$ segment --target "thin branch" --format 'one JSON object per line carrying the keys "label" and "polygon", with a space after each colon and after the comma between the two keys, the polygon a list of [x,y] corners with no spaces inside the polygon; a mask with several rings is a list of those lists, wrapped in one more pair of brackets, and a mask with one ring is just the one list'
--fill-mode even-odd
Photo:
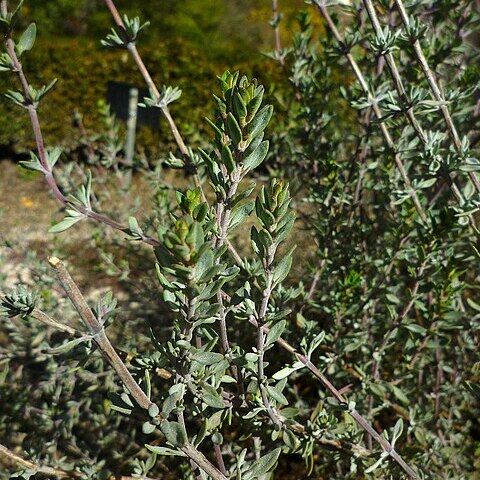
{"label": "thin branch", "polygon": [[[427,80],[434,97],[436,101],[440,102],[440,108],[447,126],[448,131],[453,141],[455,149],[460,154],[463,146],[451,116],[433,72],[430,68],[421,47],[419,40],[415,39],[412,45],[415,54],[422,70]],[[399,12],[405,28],[409,28],[409,18],[402,0],[394,0]],[[475,172],[469,172],[469,176],[477,192],[480,192],[480,183]]]}
{"label": "thin branch", "polygon": [[35,307],[29,315],[39,321],[45,325],[53,328],[69,335],[70,336],[78,337],[82,337],[82,333],[67,325],[61,323],[52,318],[41,310]]}
{"label": "thin branch", "polygon": [[[229,245],[228,236],[228,228],[231,214],[230,201],[236,194],[240,181],[240,177],[235,174],[225,198],[221,201],[217,200],[216,211],[216,217],[218,232],[215,241],[215,247],[220,248],[225,245]],[[226,309],[224,303],[224,292],[220,290],[216,296],[217,301],[220,307],[219,316],[219,334],[222,347],[224,353],[230,352],[230,346],[226,321]],[[243,390],[243,383],[241,380],[240,371],[236,365],[231,364],[232,374],[240,390]],[[217,264],[220,263],[220,258],[217,258]],[[241,264],[241,256],[240,261]]]}
{"label": "thin branch", "polygon": [[0,443],[0,455],[10,461],[27,468],[27,469],[34,470],[37,474],[45,476],[53,476],[59,478],[76,478],[80,479],[84,476],[81,473],[68,471],[38,464],[25,459],[6,447]]}
{"label": "thin branch", "polygon": [[274,30],[275,47],[275,51],[276,57],[280,63],[283,68],[285,65],[285,58],[282,52],[280,32],[279,24],[280,18],[278,11],[278,0],[272,0],[272,7]]}
{"label": "thin branch", "polygon": [[[113,1],[114,0],[105,0],[105,3],[122,35],[126,43],[127,49],[131,55],[147,85],[157,99],[160,99],[160,92],[143,61],[134,42],[131,42],[127,35],[124,23]],[[177,144],[182,154],[187,158],[189,158],[189,154],[188,149],[166,104],[160,108],[166,120]],[[196,186],[201,186],[201,183],[197,173],[196,176],[195,181],[200,183]]]}
{"label": "thin branch", "polygon": [[[160,97],[160,92],[149,72],[135,44],[131,42],[127,35],[124,23],[113,1],[114,0],[105,0],[105,3],[110,12],[126,43],[127,49],[129,51],[148,87],[153,93],[158,100]],[[188,161],[189,165],[194,171],[193,175],[195,186],[200,189],[203,201],[208,204],[208,201],[204,191],[201,179],[196,169],[191,163],[189,155],[189,151],[179,131],[167,105],[161,107],[161,110],[167,122],[177,144],[186,161]],[[235,248],[229,240],[225,240],[229,250],[233,258],[238,265],[241,265],[242,260]]]}
{"label": "thin branch", "polygon": [[[133,377],[111,344],[105,333],[104,327],[95,316],[86,301],[76,284],[68,272],[61,260],[55,257],[50,257],[49,262],[55,272],[60,283],[77,311],[92,335],[94,340],[135,400],[140,407],[147,410],[153,403],[147,396]],[[192,445],[188,444],[181,449],[184,453],[215,480],[227,480],[227,478],[199,451]]]}
{"label": "thin branch", "polygon": [[94,146],[90,140],[88,133],[83,122],[83,117],[81,113],[77,110],[75,110],[74,115],[75,122],[81,134],[81,138],[84,142],[87,150],[87,154],[89,161],[93,161],[96,155]]}
{"label": "thin branch", "polygon": [[104,354],[120,378],[140,407],[146,410],[153,404],[131,374],[111,344],[102,325],[91,310],[82,294],[61,260],[55,257],[51,257],[48,261],[54,270],[59,281],[65,292],[88,329],[98,347]]}
{"label": "thin branch", "polygon": [[440,348],[437,348],[435,352],[436,362],[437,362],[436,375],[435,387],[434,394],[435,399],[434,418],[438,418],[439,414],[440,404],[440,388],[443,381],[443,370],[441,350]]}
{"label": "thin branch", "polygon": [[220,445],[218,443],[214,443],[214,448],[215,456],[219,470],[225,475],[228,475],[223,458],[223,457]]}
{"label": "thin branch", "polygon": [[188,444],[180,449],[191,459],[195,462],[195,464],[209,475],[215,480],[226,480],[229,478],[221,473],[204,455],[191,444]]}
{"label": "thin branch", "polygon": [[[38,115],[37,109],[37,105],[32,99],[30,93],[29,84],[26,77],[21,63],[15,50],[15,44],[9,33],[6,40],[7,51],[13,63],[14,72],[17,74],[21,84],[26,103],[25,107],[29,114],[37,148],[38,156],[42,166],[44,175],[47,182],[56,199],[61,203],[70,207],[87,217],[98,221],[118,230],[125,231],[128,227],[104,215],[83,206],[72,204],[61,191],[54,177],[51,165],[49,163],[47,158],[44,140]],[[142,241],[153,246],[160,245],[158,241],[146,235],[142,237]]]}
{"label": "thin branch", "polygon": [[[348,412],[352,418],[356,421],[361,428],[365,430],[400,467],[413,479],[419,480],[419,476],[405,461],[386,439],[380,435],[368,421],[355,409],[349,408]],[[294,355],[298,361],[305,365],[315,377],[319,379],[324,386],[337,401],[343,405],[348,406],[348,401],[330,381],[306,356],[299,352],[296,348],[280,337],[276,342],[284,349]],[[250,317],[248,321],[258,329],[258,324],[254,317]],[[266,327],[262,327],[264,334],[268,334],[269,329]]]}
{"label": "thin branch", "polygon": [[[86,336],[82,332],[60,322],[51,317],[41,310],[36,307],[29,313],[29,316],[37,320],[43,324],[47,326],[55,329],[72,337],[77,338],[83,338]],[[123,361],[127,360],[131,360],[134,356],[132,357],[131,353],[122,350],[117,348],[116,350]],[[171,372],[165,369],[163,369],[166,374],[171,375]],[[0,291],[0,296],[6,296],[1,293]]]}
{"label": "thin branch", "polygon": [[305,297],[299,310],[299,313],[302,314],[305,309],[314,296],[316,289],[318,283],[321,277],[324,268],[327,262],[325,256],[321,261],[319,266],[314,275],[309,289]]}
{"label": "thin branch", "polygon": [[[127,49],[134,60],[138,68],[148,87],[153,93],[157,99],[160,99],[160,92],[152,78],[139,53],[134,42],[131,42],[127,35],[124,23],[113,1],[111,0],[105,0],[106,5],[112,15],[115,22],[125,40]],[[170,113],[167,105],[161,107],[161,110],[166,120],[178,146],[183,155],[188,156],[188,150]]]}
{"label": "thin branch", "polygon": [[[315,5],[326,22],[328,27],[341,48],[357,79],[362,89],[367,96],[377,119],[382,119],[382,113],[377,101],[370,91],[368,84],[359,67],[344,42],[324,4],[316,1]],[[380,122],[380,129],[389,149],[394,153],[394,160],[403,182],[408,191],[410,196],[421,219],[427,224],[428,220],[417,194],[413,188],[402,161],[400,155],[396,150],[393,140],[384,122]]]}
{"label": "thin branch", "polygon": [[257,322],[257,353],[258,357],[257,378],[258,384],[261,394],[262,401],[272,421],[277,427],[281,427],[282,423],[282,417],[271,404],[266,390],[264,368],[265,343],[264,322],[265,324],[267,310],[273,286],[273,262],[276,250],[276,246],[272,245],[268,250],[266,257],[263,261],[264,265],[265,279],[265,287],[262,293],[262,301],[258,313]]}
{"label": "thin branch", "polygon": [[[49,477],[64,478],[71,478],[80,479],[84,478],[84,474],[78,472],[65,470],[42,465],[33,462],[22,457],[0,443],[0,456],[9,461],[29,469],[35,471],[35,475],[40,475]],[[120,475],[114,475],[109,478],[109,480],[153,480],[152,478],[143,476],[141,477],[135,477]]]}

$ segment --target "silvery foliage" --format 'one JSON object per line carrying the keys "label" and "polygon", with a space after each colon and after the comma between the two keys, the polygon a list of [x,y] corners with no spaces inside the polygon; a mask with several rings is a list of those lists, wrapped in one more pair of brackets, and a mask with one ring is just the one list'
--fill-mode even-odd
{"label": "silvery foliage", "polygon": [[[369,418],[388,430],[403,418],[403,435],[396,445],[406,458],[423,469],[426,478],[467,477],[478,469],[478,462],[471,453],[477,446],[479,378],[478,336],[480,307],[478,300],[478,208],[480,197],[470,174],[478,172],[479,145],[478,118],[478,49],[475,43],[479,25],[479,12],[472,2],[405,2],[409,26],[403,25],[394,1],[373,2],[382,28],[375,32],[363,1],[340,9],[327,8],[343,40],[339,45],[326,23],[327,34],[318,38],[314,20],[322,14],[317,7],[299,16],[298,30],[285,61],[291,90],[279,93],[284,111],[284,123],[272,140],[278,173],[293,172],[297,178],[290,182],[302,193],[317,257],[310,261],[311,277],[306,283],[306,297],[296,321],[306,330],[319,327],[325,330],[324,360],[335,384],[352,384],[349,396],[361,412],[369,412]],[[418,40],[428,64],[440,84],[445,101],[437,101],[416,58],[413,44]],[[393,160],[398,153],[429,220],[422,222]],[[391,52],[406,93],[399,95],[384,55]],[[447,106],[459,135],[458,145],[453,141],[440,108]],[[345,56],[351,53],[371,93],[367,97]],[[346,478],[357,478],[348,461],[340,461]],[[387,127],[394,146],[389,148],[380,128]],[[378,119],[372,111],[373,100],[379,105],[382,115]],[[385,462],[375,463],[368,470],[372,476]],[[409,114],[412,110],[422,129],[413,126]],[[314,468],[320,476],[330,470],[319,465]],[[450,187],[453,178],[460,195]]]}
{"label": "silvery foliage", "polygon": [[[172,331],[169,341],[161,336],[154,321],[149,322],[153,352],[146,351],[135,359],[136,376],[149,397],[158,394],[162,395],[148,412],[150,418],[142,421],[143,435],[161,435],[163,447],[156,442],[146,447],[152,454],[148,462],[136,464],[136,472],[145,473],[153,468],[157,455],[185,455],[181,449],[187,443],[199,447],[212,443],[227,451],[232,450],[234,457],[227,465],[229,475],[245,479],[266,478],[275,467],[282,448],[262,444],[264,435],[285,436],[293,451],[300,445],[292,431],[296,410],[283,408],[289,403],[284,393],[288,375],[284,372],[279,380],[267,375],[265,355],[286,327],[285,317],[289,312],[281,306],[296,295],[281,290],[281,283],[287,276],[292,263],[291,250],[279,259],[276,250],[287,238],[294,222],[288,185],[276,180],[262,188],[255,201],[249,200],[256,185],[241,186],[241,181],[267,157],[269,143],[262,139],[273,112],[271,105],[261,106],[265,89],[254,81],[227,72],[220,78],[221,94],[217,98],[218,117],[210,123],[216,136],[212,152],[199,151],[216,198],[216,205],[208,206],[199,188],[177,193],[178,206],[170,215],[170,221],[160,223],[157,233],[159,246],[155,248],[157,274],[164,304],[171,311]],[[93,211],[92,174],[88,172],[84,185],[68,196],[67,217],[51,229],[52,233],[64,232]],[[255,208],[260,228],[252,227],[252,246],[258,260],[245,259],[240,267],[233,264],[228,249],[228,237],[233,230],[243,226]],[[44,334],[33,345],[40,361],[50,363],[48,354],[68,354],[86,363],[95,349],[92,335],[81,334],[75,340],[63,342],[59,348],[46,347]],[[35,295],[20,287],[2,300],[2,312],[9,316],[46,315],[36,307]],[[126,389],[122,392],[112,391],[104,414],[115,409],[120,415],[143,416]],[[33,152],[30,160],[24,162],[24,168],[50,175],[62,152],[58,148],[46,152],[44,165]],[[100,300],[94,311],[101,325],[111,318],[117,304],[110,294]],[[108,471],[101,460],[94,465],[80,462],[75,468],[89,478],[103,478]],[[159,368],[166,371],[170,384],[164,393],[154,391],[152,379]],[[233,424],[243,432],[244,438],[238,445],[224,442],[222,432]],[[143,240],[144,232],[136,218],[130,217],[126,234],[133,240]],[[251,321],[257,324],[251,345],[239,343],[239,335]],[[10,95],[11,100],[26,107],[40,99],[30,89],[30,100]],[[22,345],[21,325],[12,324],[12,337]],[[254,455],[247,446],[253,433],[257,437]],[[66,428],[66,435],[79,420],[78,411]],[[139,30],[137,23],[126,20],[127,29]],[[16,48],[19,55],[33,46],[33,39],[22,49]],[[27,479],[33,473],[25,469],[18,474]],[[275,290],[281,291],[281,305],[276,303]],[[59,465],[68,471],[72,467],[62,460]],[[226,348],[227,336],[233,332],[232,343]],[[188,431],[184,420],[186,414],[189,422]]]}
{"label": "silvery foliage", "polygon": [[[230,478],[271,478],[281,452],[301,454],[313,475],[336,475],[345,478],[399,476],[398,469],[346,415],[356,408],[380,425],[392,445],[423,470],[419,475],[465,475],[475,470],[473,431],[478,423],[474,395],[478,395],[478,278],[472,265],[478,264],[477,229],[469,227],[469,218],[478,208],[478,196],[465,174],[477,171],[478,131],[465,119],[474,112],[471,64],[479,57],[459,37],[479,20],[465,2],[443,2],[433,19],[414,9],[408,28],[385,26],[380,33],[373,32],[363,10],[347,8],[351,24],[340,47],[328,35],[316,41],[310,15],[300,15],[300,30],[285,58],[292,90],[278,92],[286,109],[277,122],[284,121],[270,143],[263,137],[273,112],[270,105],[263,106],[264,87],[228,71],[221,76],[216,119],[208,120],[214,135],[213,147],[188,152],[208,178],[215,196],[214,205],[208,205],[199,187],[177,192],[173,204],[161,195],[156,211],[162,214],[143,223],[131,215],[125,233],[132,242],[142,241],[155,226],[157,292],[141,290],[150,303],[163,309],[148,315],[148,341],[142,336],[142,311],[132,322],[123,345],[137,380],[156,404],[148,413],[142,412],[96,353],[91,338],[83,336],[74,345],[64,337],[55,337],[27,317],[39,306],[57,313],[58,303],[49,293],[55,287],[47,272],[40,272],[45,288],[37,297],[22,286],[2,300],[2,314],[13,318],[5,323],[14,353],[2,359],[1,391],[7,417],[16,431],[36,432],[25,437],[24,449],[40,456],[42,461],[80,472],[87,478],[107,478],[122,457],[140,477],[156,470],[158,456],[179,457],[184,479],[195,475],[181,448],[187,443],[222,454]],[[244,181],[264,161],[272,146],[279,172],[290,176],[306,202],[302,209],[317,251],[310,265],[314,282],[295,288],[283,285],[292,265],[292,250],[285,247],[294,219],[288,184],[275,179],[259,190]],[[453,149],[438,112],[443,103],[431,99],[426,82],[403,55],[417,38],[426,52],[433,45],[429,59],[449,82],[444,95],[462,134],[461,148]],[[299,362],[274,350],[281,336],[293,339],[303,356],[321,366],[347,394],[348,405],[329,400]],[[93,209],[92,177],[87,174],[85,184],[68,198],[73,207],[53,232],[66,230]],[[355,49],[355,58],[367,73],[372,95],[367,96],[335,66],[347,49]],[[419,219],[407,190],[392,169],[393,157],[399,151],[429,219],[427,224]],[[408,85],[406,96],[397,95],[386,72],[371,60],[393,52]],[[253,254],[234,263],[229,240],[249,229]],[[28,388],[19,389],[9,384],[11,374],[21,379],[24,357],[32,358],[42,376],[33,376]],[[122,47],[136,40],[141,22],[124,18],[130,39],[111,34],[107,45]],[[95,314],[110,324],[117,305],[108,294],[96,304]],[[412,108],[425,126],[425,141],[421,141],[404,114]],[[17,47],[18,56],[33,47],[34,27],[28,27]],[[445,185],[453,175],[466,202],[455,203]],[[394,133],[395,149],[386,148],[378,130],[382,122]],[[57,445],[69,445],[68,452],[83,452],[80,462],[58,457]],[[166,86],[163,107],[178,97],[179,91]],[[371,117],[372,96],[385,113],[379,120]],[[24,167],[45,172],[34,153]],[[62,152],[50,149],[46,157],[52,169]],[[133,459],[132,444],[146,446],[142,457]],[[447,35],[429,37],[424,21]],[[2,54],[0,70],[12,70],[11,58]],[[27,108],[21,91],[6,97]],[[32,403],[43,415],[22,417]],[[383,12],[396,16],[389,2],[381,1]],[[26,478],[35,474],[29,470],[16,472]],[[29,94],[36,101],[42,97],[33,90]],[[329,8],[340,2],[320,2]],[[51,357],[52,350],[66,357]],[[141,253],[130,248],[132,258]],[[97,459],[100,449],[106,461]]]}

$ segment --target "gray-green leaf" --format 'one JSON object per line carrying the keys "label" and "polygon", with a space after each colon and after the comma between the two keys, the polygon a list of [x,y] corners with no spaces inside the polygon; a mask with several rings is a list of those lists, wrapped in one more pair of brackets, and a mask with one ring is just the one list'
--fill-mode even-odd
{"label": "gray-green leaf", "polygon": [[263,141],[254,151],[244,158],[243,163],[245,169],[250,171],[258,167],[264,160],[268,152],[269,148],[269,141]]}
{"label": "gray-green leaf", "polygon": [[65,218],[60,222],[49,229],[49,233],[57,233],[62,232],[66,230],[75,224],[83,218],[83,216],[72,217],[70,216]]}
{"label": "gray-green leaf", "polygon": [[193,360],[198,362],[206,366],[214,364],[221,361],[224,358],[222,354],[214,352],[199,352],[195,354],[194,354],[192,358]]}
{"label": "gray-green leaf", "polygon": [[30,50],[33,46],[35,42],[37,29],[35,23],[31,23],[27,28],[20,38],[16,47],[18,56],[21,56],[23,52]]}
{"label": "gray-green leaf", "polygon": [[163,420],[160,426],[162,432],[165,436],[167,441],[171,444],[178,447],[182,447],[186,444],[187,440],[186,434],[182,426],[178,422]]}
{"label": "gray-green leaf", "polygon": [[286,327],[286,321],[282,320],[271,327],[266,337],[265,346],[266,347],[274,343],[279,339]]}
{"label": "gray-green leaf", "polygon": [[248,131],[249,137],[252,139],[259,135],[267,126],[270,120],[273,113],[273,105],[267,105],[261,109],[259,113],[255,116],[249,126]]}
{"label": "gray-green leaf", "polygon": [[282,282],[287,276],[290,271],[292,264],[292,254],[294,247],[280,260],[280,261],[277,265],[274,271],[273,276],[273,285],[275,286]]}
{"label": "gray-green leaf", "polygon": [[166,456],[179,456],[184,457],[187,455],[180,450],[177,450],[166,447],[150,445],[145,445],[146,448],[151,452],[159,455]]}
{"label": "gray-green leaf", "polygon": [[278,448],[268,453],[254,462],[249,470],[244,474],[244,480],[252,480],[256,479],[272,470],[276,463],[282,449]]}

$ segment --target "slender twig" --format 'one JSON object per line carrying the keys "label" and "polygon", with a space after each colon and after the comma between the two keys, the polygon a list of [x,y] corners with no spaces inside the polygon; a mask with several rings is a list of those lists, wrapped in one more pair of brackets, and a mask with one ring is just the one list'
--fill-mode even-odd
{"label": "slender twig", "polygon": [[190,458],[195,462],[195,464],[209,475],[215,480],[227,480],[229,477],[221,473],[204,455],[191,444],[187,444],[186,446],[182,447],[182,451]]}
{"label": "slender twig", "polygon": [[[71,203],[65,195],[61,191],[54,177],[52,168],[48,161],[44,140],[37,110],[37,104],[31,99],[29,84],[26,77],[21,63],[15,50],[15,44],[9,33],[6,40],[7,50],[12,61],[14,70],[20,81],[25,99],[25,107],[29,114],[37,148],[38,154],[46,181],[55,197],[59,202],[72,208],[87,217],[107,225],[115,229],[123,231],[127,230],[127,226],[122,224],[117,221],[83,206]],[[157,240],[145,235],[140,239],[144,242],[153,246],[159,246],[160,244]]]}
{"label": "slender twig", "polygon": [[[93,340],[94,340],[135,400],[140,407],[147,410],[153,403],[147,396],[133,377],[114,349],[105,333],[104,328],[93,313],[79,289],[62,262],[57,257],[50,257],[49,262],[55,272],[60,283],[77,311],[92,335]],[[181,448],[184,453],[215,480],[226,480],[227,478],[199,451],[192,445],[188,444]]]}
{"label": "slender twig", "polygon": [[[45,325],[68,335],[75,338],[86,338],[85,334],[78,330],[62,323],[56,320],[38,308],[36,307],[29,313],[29,317],[33,318]],[[131,353],[121,350],[117,348],[117,351],[122,360],[130,360],[135,357]],[[171,372],[164,368],[165,373],[171,376]],[[6,296],[0,291],[0,297]]]}
{"label": "slender twig", "polygon": [[51,476],[59,478],[76,478],[80,479],[84,476],[80,472],[68,471],[60,469],[42,465],[33,462],[25,459],[6,447],[0,443],[0,455],[4,458],[10,461],[34,471],[39,475],[46,476]]}
{"label": "slender twig", "polygon": [[[140,54],[139,53],[135,43],[130,40],[127,35],[124,23],[113,1],[114,0],[105,0],[105,3],[113,18],[115,23],[119,29],[123,38],[126,43],[126,47],[138,68],[148,87],[156,98],[160,99],[160,92],[149,72]],[[167,122],[175,140],[181,152],[187,160],[189,157],[188,149],[179,131],[167,105],[162,105],[160,108]],[[196,186],[201,187],[201,182],[197,172],[194,174]]]}
{"label": "slender twig", "polygon": [[[447,126],[448,131],[453,141],[455,149],[460,154],[462,150],[462,143],[452,119],[448,108],[433,72],[429,66],[418,39],[415,39],[412,44],[415,55],[426,78],[435,100],[439,102],[440,108]],[[402,0],[394,0],[405,28],[409,28],[409,18]],[[469,176],[477,191],[480,192],[480,183],[475,172],[469,172]]]}
{"label": "slender twig", "polygon": [[[389,51],[383,54],[389,69],[396,90],[401,100],[405,105],[403,111],[422,144],[425,145],[428,143],[427,138],[413,110],[413,106],[408,104],[409,102],[402,80],[392,53]],[[371,0],[362,0],[365,6],[376,36],[382,36],[382,29],[377,15],[375,9]],[[459,188],[449,173],[445,168],[444,172],[449,186],[460,206],[464,204],[465,200]],[[472,216],[469,221],[474,222]]]}
{"label": "slender twig", "polygon": [[214,443],[214,448],[215,456],[219,470],[225,475],[228,475],[223,458],[221,448],[219,444],[218,443]]}
{"label": "slender twig", "polygon": [[[157,87],[143,61],[138,51],[134,42],[130,41],[127,35],[124,23],[117,9],[112,0],[105,0],[105,4],[113,16],[114,20],[125,40],[127,49],[131,55],[135,62],[148,87],[153,93],[158,100],[160,97],[160,93]],[[161,106],[161,110],[167,122],[177,144],[183,155],[188,156],[188,150],[169,111],[168,106]]]}
{"label": "slender twig", "polygon": [[69,335],[69,336],[80,337],[82,336],[81,332],[80,332],[69,326],[61,323],[52,318],[41,310],[35,307],[29,315],[39,321],[45,325],[53,328]]}
{"label": "slender twig", "polygon": [[272,7],[273,19],[274,29],[275,49],[275,53],[276,57],[280,63],[283,68],[285,65],[285,58],[282,52],[280,32],[279,24],[280,18],[278,11],[278,4],[277,0],[272,0]]}
{"label": "slender twig", "polygon": [[51,257],[48,261],[54,270],[59,281],[66,294],[72,303],[91,334],[93,339],[99,348],[104,354],[120,378],[137,402],[141,408],[148,410],[153,403],[147,396],[133,377],[111,344],[105,333],[104,326],[102,325],[88,305],[80,290],[70,275],[62,261],[56,257]]}
{"label": "slender twig", "polygon": [[43,167],[46,180],[56,198],[62,203],[68,203],[67,199],[59,189],[53,175],[51,167],[48,162],[42,133],[38,117],[36,104],[32,99],[30,93],[29,85],[18,57],[15,48],[15,44],[9,33],[6,40],[7,50],[12,61],[14,72],[16,72],[20,81],[26,101],[26,105],[30,118],[36,142],[39,158]]}
{"label": "slender twig", "polygon": [[322,272],[327,262],[325,256],[321,262],[313,277],[310,287],[300,308],[299,313],[302,314],[308,304],[312,299],[316,291],[317,285],[321,277]]}
{"label": "slender twig", "polygon": [[[111,13],[114,20],[125,40],[127,48],[130,53],[147,85],[158,100],[160,97],[160,92],[143,61],[134,42],[131,42],[126,33],[125,26],[123,21],[113,1],[114,0],[105,0],[105,4]],[[208,203],[198,171],[191,163],[188,149],[179,131],[167,105],[163,105],[161,110],[165,118],[174,137],[176,143],[188,164],[193,170],[193,175],[195,186],[199,188],[204,202]],[[233,245],[229,240],[225,240],[227,247],[236,263],[240,265],[242,261],[240,256]]]}
{"label": "slender twig", "polygon": [[[352,54],[347,47],[328,11],[322,2],[316,2],[315,5],[326,22],[328,27],[342,50],[362,89],[367,96],[377,119],[382,119],[382,113],[377,101],[370,91],[368,84]],[[380,122],[380,129],[389,149],[393,152],[394,160],[403,182],[408,191],[418,213],[422,220],[427,223],[427,217],[415,190],[413,188],[399,153],[397,151],[391,135],[384,122]]]}
{"label": "slender twig", "polygon": [[[145,64],[134,42],[131,42],[126,35],[125,25],[113,1],[114,0],[105,0],[105,3],[110,12],[126,43],[127,49],[130,53],[148,87],[153,93],[158,100],[160,97],[160,92]],[[185,159],[188,163],[189,167],[193,169],[193,179],[197,188],[199,188],[204,202],[208,203],[200,177],[195,167],[191,163],[188,149],[180,133],[169,109],[167,105],[161,107],[161,110],[166,120],[176,142]],[[225,242],[233,258],[238,265],[242,264],[242,259],[228,238]]]}
{"label": "slender twig", "polygon": [[[228,229],[231,213],[230,203],[237,191],[240,181],[240,176],[234,174],[233,179],[225,199],[221,200],[217,200],[216,211],[216,217],[218,232],[215,241],[215,247],[218,248],[228,244]],[[221,345],[225,353],[230,352],[230,346],[226,321],[226,309],[224,303],[224,291],[219,291],[216,296],[220,308],[219,315],[219,329]],[[236,365],[231,364],[232,373],[241,391],[243,388],[243,384],[241,380],[240,372]],[[217,264],[221,261],[219,257]]]}
{"label": "slender twig", "polygon": [[93,161],[96,155],[95,153],[95,149],[91,141],[90,141],[88,133],[83,122],[83,117],[81,113],[77,110],[75,110],[75,114],[74,116],[75,122],[79,129],[81,137],[85,144],[87,150],[87,154],[89,161]]}
{"label": "slender twig", "polygon": [[266,315],[269,302],[273,287],[273,263],[277,246],[273,244],[268,250],[266,257],[263,261],[264,265],[265,281],[265,287],[262,293],[262,299],[258,313],[257,320],[257,353],[258,357],[257,376],[258,385],[261,393],[262,401],[273,423],[279,427],[282,425],[281,417],[277,412],[270,402],[266,388],[265,381],[264,366],[265,344],[264,331],[263,327],[266,319]]}
{"label": "slender twig", "polygon": [[[26,459],[22,457],[5,446],[0,443],[0,456],[8,461],[29,469],[35,471],[35,475],[60,478],[69,478],[80,479],[84,478],[84,474],[74,471],[69,471],[39,464]],[[135,477],[120,475],[114,475],[108,478],[111,480],[154,480],[149,477],[143,476],[139,477]]]}
{"label": "slender twig", "polygon": [[435,388],[434,393],[435,391],[435,402],[434,415],[437,419],[439,415],[440,405],[440,387],[443,381],[443,370],[441,349],[437,348],[435,352],[435,356],[437,364],[436,375]]}
{"label": "slender twig", "polygon": [[[392,446],[389,441],[382,437],[366,419],[354,408],[349,408],[348,412],[353,419],[357,422],[359,426],[372,436],[372,437],[382,448],[411,478],[416,479],[420,478],[416,472],[410,467],[396,450]],[[301,362],[324,386],[337,401],[343,405],[348,405],[348,401],[330,381],[309,359],[281,337],[276,341],[282,348],[295,356],[297,360]],[[258,329],[258,323],[252,315],[248,321]],[[262,327],[264,334],[268,334],[269,329],[266,327]]]}

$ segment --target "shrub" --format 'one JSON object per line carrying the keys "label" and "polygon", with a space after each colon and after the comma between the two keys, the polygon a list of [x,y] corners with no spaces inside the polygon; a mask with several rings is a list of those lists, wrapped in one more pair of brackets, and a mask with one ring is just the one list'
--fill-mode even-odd
{"label": "shrub", "polygon": [[[471,266],[477,259],[478,170],[474,88],[477,53],[461,36],[478,24],[478,15],[470,2],[448,2],[447,6],[432,4],[428,17],[418,4],[405,8],[402,2],[361,2],[361,8],[345,7],[340,18],[333,18],[323,2],[312,2],[313,13],[322,17],[327,34],[316,38],[310,13],[299,14],[299,29],[291,47],[283,49],[277,1],[272,1],[275,50],[271,53],[290,88],[274,92],[283,110],[278,127],[265,140],[273,110],[259,81],[227,71],[218,78],[215,118],[205,120],[210,132],[195,149],[186,144],[169,109],[181,92],[172,86],[157,87],[135,45],[143,30],[138,18],[120,17],[112,0],[105,1],[117,25],[102,43],[129,52],[151,91],[150,105],[160,109],[177,147],[166,163],[189,174],[193,184],[184,189],[155,184],[150,212],[129,213],[125,204],[112,205],[106,186],[80,167],[83,185],[73,189],[66,180],[74,167],[60,163],[61,149],[45,148],[37,105],[48,92],[31,88],[21,62],[35,43],[36,29],[33,23],[17,38],[11,29],[20,10],[8,11],[6,0],[0,2],[7,49],[0,66],[18,76],[23,89],[6,93],[7,99],[28,111],[38,148],[22,166],[43,174],[53,195],[65,209],[64,218],[50,230],[60,234],[86,219],[121,232],[129,242],[124,256],[145,261],[145,247],[153,250],[155,258],[146,260],[144,279],[130,278],[140,303],[131,322],[118,325],[125,313],[111,293],[101,295],[92,308],[62,260],[52,255],[38,294],[22,285],[3,297],[1,306],[11,347],[4,360],[1,391],[7,401],[0,415],[13,419],[0,453],[22,468],[12,475],[28,478],[36,474],[82,478],[148,478],[172,467],[174,478],[271,479],[288,459],[302,457],[306,467],[293,477],[384,478],[468,478],[478,466],[478,351],[477,273]],[[106,163],[123,182],[121,193],[128,196],[130,167],[121,165],[114,150]],[[84,325],[73,328],[54,291],[57,282]],[[273,177],[259,188],[250,181],[255,169],[266,163]],[[297,215],[297,231],[304,229],[303,254],[295,256],[291,235]],[[293,264],[306,257],[309,263],[297,282],[287,279]],[[161,165],[141,167],[153,185],[157,182]],[[251,248],[239,250],[244,229],[250,229]],[[352,70],[341,83],[337,62]],[[95,231],[100,250],[111,239]],[[429,45],[425,45],[426,21],[433,31]],[[158,457],[179,457],[180,462],[160,463]],[[292,179],[293,195],[283,177]],[[91,154],[90,163],[102,162]],[[12,449],[20,444],[22,456]]]}

